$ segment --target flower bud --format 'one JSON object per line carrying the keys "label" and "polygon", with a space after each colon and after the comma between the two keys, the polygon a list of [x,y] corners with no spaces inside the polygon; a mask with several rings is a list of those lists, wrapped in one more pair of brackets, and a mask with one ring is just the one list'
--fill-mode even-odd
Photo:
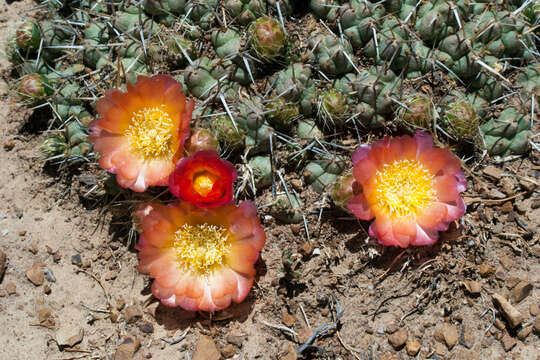
{"label": "flower bud", "polygon": [[48,95],[52,94],[52,89],[49,83],[47,78],[43,75],[35,73],[33,74],[29,74],[25,76],[21,79],[18,87],[18,91],[21,97],[25,100],[29,100],[33,102],[37,101],[42,99]]}
{"label": "flower bud", "polygon": [[357,182],[352,174],[345,174],[340,176],[337,181],[334,185],[332,193],[332,198],[335,204],[341,208],[347,211],[347,207],[346,205],[348,200],[359,193],[360,190]]}
{"label": "flower bud", "polygon": [[218,151],[219,147],[218,141],[215,135],[210,131],[203,128],[193,129],[191,136],[187,141],[185,147],[186,153],[190,156],[194,154],[199,151],[208,150]]}
{"label": "flower bud", "polygon": [[280,55],[281,55],[285,46],[285,35],[279,21],[273,18],[267,17],[262,17],[251,24],[248,31],[251,37],[251,46],[258,57],[264,60],[271,61]]}
{"label": "flower bud", "polygon": [[16,42],[19,49],[23,50],[27,50],[34,51],[38,49],[40,44],[40,33],[39,29],[36,24],[30,22],[26,22],[19,27],[16,32]]}

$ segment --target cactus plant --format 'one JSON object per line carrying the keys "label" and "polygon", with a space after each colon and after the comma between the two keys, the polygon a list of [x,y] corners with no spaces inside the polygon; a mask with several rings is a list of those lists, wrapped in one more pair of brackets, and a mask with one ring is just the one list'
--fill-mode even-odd
{"label": "cactus plant", "polygon": [[219,57],[224,58],[232,56],[238,54],[241,48],[242,40],[238,32],[232,29],[226,29],[225,31],[219,30],[215,30],[212,34],[212,43],[215,49],[216,53]]}
{"label": "cactus plant", "polygon": [[497,118],[493,118],[489,121],[480,127],[482,135],[484,148],[491,154],[505,156],[513,154],[523,154],[527,152],[529,148],[529,140],[531,136],[531,123],[527,116],[519,113],[517,109],[511,107],[504,110]]}
{"label": "cactus plant", "polygon": [[321,193],[330,188],[336,181],[338,177],[343,171],[345,168],[345,163],[337,158],[333,160],[315,160],[309,163],[305,168],[303,173],[306,183],[311,186],[314,191]]}
{"label": "cactus plant", "polygon": [[415,128],[430,129],[434,118],[434,107],[430,98],[423,94],[417,94],[407,97],[405,104],[406,107],[400,107],[398,117],[407,125]]}
{"label": "cactus plant", "polygon": [[345,74],[353,70],[352,57],[352,47],[347,40],[343,41],[337,37],[329,35],[316,35],[310,40],[309,45],[313,53],[313,59],[319,66],[322,72],[327,75],[334,76]]}
{"label": "cactus plant", "polygon": [[238,150],[244,147],[245,141],[245,132],[243,129],[239,128],[233,124],[232,120],[227,116],[220,116],[211,123],[210,127],[216,135],[224,150]]}
{"label": "cactus plant", "polygon": [[480,117],[473,106],[466,97],[458,96],[455,100],[445,105],[442,112],[441,120],[446,130],[459,141],[465,141],[476,142],[479,134]]}
{"label": "cactus plant", "polygon": [[292,193],[287,194],[283,193],[276,196],[276,198],[273,202],[271,209],[271,213],[274,217],[282,222],[287,223],[297,223],[302,222],[303,218],[301,210],[302,202],[296,194]]}
{"label": "cactus plant", "polygon": [[229,13],[233,18],[241,24],[246,24],[254,21],[266,13],[266,5],[265,1],[259,0],[225,0],[224,7]]}

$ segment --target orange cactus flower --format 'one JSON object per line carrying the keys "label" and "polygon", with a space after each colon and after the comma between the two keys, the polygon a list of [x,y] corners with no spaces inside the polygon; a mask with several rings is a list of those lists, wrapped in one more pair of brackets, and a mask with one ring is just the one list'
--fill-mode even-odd
{"label": "orange cactus flower", "polygon": [[167,186],[170,173],[174,170],[176,162],[183,156],[184,143],[189,134],[189,125],[194,105],[193,100],[187,103],[181,84],[168,75],[157,75],[150,77],[139,76],[135,84],[127,84],[127,92],[122,92],[116,89],[109,90],[97,103],[99,118],[90,125],[91,133],[88,138],[94,145],[94,149],[101,154],[98,165],[116,175],[116,179],[121,186],[139,192],[145,191],[148,186]]}
{"label": "orange cactus flower", "polygon": [[197,206],[209,208],[229,204],[233,201],[233,184],[236,180],[237,176],[237,171],[231,163],[220,158],[217,152],[210,150],[199,151],[193,156],[180,159],[169,180],[169,189],[172,194]]}
{"label": "orange cactus flower", "polygon": [[433,138],[425,132],[417,132],[414,137],[404,136],[391,139],[386,137],[369,146],[360,146],[353,155],[353,175],[363,191],[348,201],[347,207],[358,218],[364,220],[376,219],[370,225],[369,234],[377,238],[381,244],[397,246],[405,248],[411,245],[431,245],[438,240],[438,232],[447,230],[450,223],[463,215],[466,207],[460,193],[466,190],[466,180],[461,168],[460,160],[448,150],[433,147]]}
{"label": "orange cactus flower", "polygon": [[242,202],[239,206],[229,205],[211,209],[197,207],[187,202],[182,201],[171,205],[151,204],[140,209],[136,214],[142,230],[137,246],[139,261],[138,271],[148,274],[155,279],[152,286],[153,295],[166,306],[179,306],[190,311],[217,311],[228,307],[232,302],[239,303],[243,301],[251,288],[255,273],[254,265],[266,241],[266,236],[257,216],[255,205],[248,201]]}

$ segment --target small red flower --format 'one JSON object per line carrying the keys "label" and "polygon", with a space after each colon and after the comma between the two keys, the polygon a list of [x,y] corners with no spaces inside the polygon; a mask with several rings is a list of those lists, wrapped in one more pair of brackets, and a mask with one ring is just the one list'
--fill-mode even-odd
{"label": "small red flower", "polygon": [[178,161],[176,168],[170,176],[169,181],[169,188],[172,194],[199,207],[210,208],[232,203],[233,199],[233,184],[237,178],[237,174],[236,170],[232,164],[220,158],[217,152],[209,150],[196,152],[192,157],[183,158]]}

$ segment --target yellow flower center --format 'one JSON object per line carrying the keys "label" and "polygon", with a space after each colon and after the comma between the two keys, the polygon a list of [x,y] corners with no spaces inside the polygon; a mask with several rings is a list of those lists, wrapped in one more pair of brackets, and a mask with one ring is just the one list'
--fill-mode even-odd
{"label": "yellow flower center", "polygon": [[397,217],[416,216],[429,204],[433,201],[435,194],[433,188],[434,176],[416,160],[399,160],[389,164],[385,164],[382,169],[376,173],[375,188],[375,192],[379,207],[388,214]]}
{"label": "yellow flower center", "polygon": [[194,226],[185,224],[176,231],[174,236],[175,240],[173,246],[180,265],[185,267],[185,270],[196,272],[201,275],[208,275],[215,269],[223,264],[224,258],[230,251],[232,245],[226,228],[219,226],[206,224],[202,224]]}
{"label": "yellow flower center", "polygon": [[125,134],[129,139],[131,149],[141,154],[146,158],[167,158],[172,156],[172,150],[173,130],[174,124],[168,113],[156,106],[152,108],[144,108],[133,113],[130,124]]}
{"label": "yellow flower center", "polygon": [[207,172],[202,172],[204,173],[197,174],[194,179],[193,184],[193,189],[201,196],[205,197],[212,191],[214,184],[216,180],[215,176]]}

